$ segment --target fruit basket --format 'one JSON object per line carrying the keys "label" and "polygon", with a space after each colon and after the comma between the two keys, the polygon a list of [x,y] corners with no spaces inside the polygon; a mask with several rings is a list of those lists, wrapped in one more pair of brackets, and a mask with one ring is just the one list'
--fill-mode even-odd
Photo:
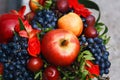
{"label": "fruit basket", "polygon": [[[90,0],[35,0],[30,0],[29,2],[29,6],[31,10],[31,11],[26,14],[24,14],[26,7],[27,6],[20,6],[22,7],[18,11],[14,10],[10,10],[10,12],[8,13],[0,14],[0,70],[0,80],[94,80],[92,79],[101,80],[109,80],[108,73],[109,75],[109,69],[111,65],[111,63],[109,60],[109,52],[106,46],[110,39],[110,36],[107,35],[108,29],[108,28],[104,23],[99,21],[101,16],[99,6],[94,2]],[[91,9],[98,11],[98,16],[96,17],[92,14],[92,10]]]}

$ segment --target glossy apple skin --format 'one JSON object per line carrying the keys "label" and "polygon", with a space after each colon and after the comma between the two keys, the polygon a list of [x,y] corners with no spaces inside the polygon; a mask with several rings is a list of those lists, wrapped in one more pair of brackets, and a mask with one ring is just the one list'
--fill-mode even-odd
{"label": "glossy apple skin", "polygon": [[90,26],[86,28],[85,27],[84,34],[87,38],[94,38],[98,36],[97,30],[96,30],[94,26]]}
{"label": "glossy apple skin", "polygon": [[57,30],[52,30],[45,34],[45,36],[43,37],[41,45],[42,45],[42,53],[43,55],[49,63],[53,64],[57,66],[67,66],[73,63],[77,56],[80,50],[80,44],[78,38],[71,32],[67,30],[61,29],[55,29]]}
{"label": "glossy apple skin", "polygon": [[42,67],[43,66],[43,62],[41,58],[37,57],[31,57],[27,62],[27,67],[30,71],[34,72],[38,72]]}
{"label": "glossy apple skin", "polygon": [[48,66],[43,72],[43,79],[41,80],[62,80],[60,78],[60,74],[56,67],[54,66]]}
{"label": "glossy apple skin", "polygon": [[3,75],[4,69],[4,67],[2,63],[0,61],[0,75]]}
{"label": "glossy apple skin", "polygon": [[[18,20],[18,15],[14,14],[2,14],[0,17],[0,43],[5,43],[9,41],[10,41],[14,34],[13,32],[14,30],[15,25],[19,23]],[[6,34],[7,34],[7,35],[6,36]]]}

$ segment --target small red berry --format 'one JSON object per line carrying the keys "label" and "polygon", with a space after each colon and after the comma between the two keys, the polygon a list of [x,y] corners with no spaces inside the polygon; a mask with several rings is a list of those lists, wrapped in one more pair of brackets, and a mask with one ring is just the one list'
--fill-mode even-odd
{"label": "small red berry", "polygon": [[94,38],[98,36],[98,34],[96,28],[92,27],[94,26],[90,26],[86,28],[85,27],[84,33],[86,37],[90,38]]}
{"label": "small red berry", "polygon": [[68,1],[66,0],[57,0],[57,7],[60,12],[64,12],[63,13],[68,11],[69,7]]}
{"label": "small red berry", "polygon": [[30,71],[35,72],[39,71],[42,67],[43,66],[43,62],[41,58],[39,57],[31,57],[27,62],[27,67]]}
{"label": "small red berry", "polygon": [[44,70],[43,75],[43,79],[41,80],[62,80],[60,78],[60,74],[56,67],[54,66],[49,66]]}
{"label": "small red berry", "polygon": [[44,4],[46,0],[39,0],[39,3],[44,6]]}

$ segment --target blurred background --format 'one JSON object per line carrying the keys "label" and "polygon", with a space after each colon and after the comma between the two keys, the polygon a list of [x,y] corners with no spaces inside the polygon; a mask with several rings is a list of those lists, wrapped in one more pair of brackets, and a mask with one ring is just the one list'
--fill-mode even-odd
{"label": "blurred background", "polygon": [[[120,72],[120,68],[119,70],[120,66],[120,36],[119,34],[120,30],[119,26],[120,28],[120,19],[119,21],[120,17],[120,0],[95,0],[95,2],[99,5],[101,12],[101,19],[100,21],[105,23],[108,26],[109,30],[108,35],[112,36],[111,37],[109,44],[106,46],[110,49],[108,49],[110,53],[110,57],[109,57],[112,64],[111,69],[110,67],[110,72],[109,77],[110,75],[110,80],[119,80]],[[30,1],[28,0],[0,0],[0,14],[7,12],[11,9],[14,9],[19,10],[19,9],[21,5],[25,5],[28,6],[28,2]],[[30,8],[29,10],[29,7],[27,7],[26,13],[29,12]],[[93,14],[95,14],[94,11]]]}

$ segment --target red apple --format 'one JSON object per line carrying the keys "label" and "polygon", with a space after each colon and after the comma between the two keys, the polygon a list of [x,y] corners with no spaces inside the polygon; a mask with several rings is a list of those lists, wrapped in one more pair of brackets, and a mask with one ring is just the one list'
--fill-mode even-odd
{"label": "red apple", "polygon": [[18,18],[23,19],[24,19],[24,14],[26,7],[24,6],[22,6],[20,10],[18,12],[15,10],[11,10],[10,13],[5,13],[0,15],[0,43],[6,43],[12,39],[14,34],[14,30],[15,26],[19,23]]}
{"label": "red apple", "polygon": [[42,44],[41,42],[42,48],[42,53],[43,55],[49,63],[53,64],[57,66],[67,66],[73,63],[73,62],[76,58],[80,50],[80,44],[78,38],[71,32],[67,30],[61,29],[55,29],[57,30],[52,30],[45,34],[42,40]]}
{"label": "red apple", "polygon": [[43,62],[41,58],[37,57],[31,57],[27,62],[27,67],[30,71],[35,72],[39,71],[42,67],[43,66]]}
{"label": "red apple", "polygon": [[54,66],[48,66],[43,72],[43,79],[41,80],[62,80],[60,78],[60,74],[56,67]]}

